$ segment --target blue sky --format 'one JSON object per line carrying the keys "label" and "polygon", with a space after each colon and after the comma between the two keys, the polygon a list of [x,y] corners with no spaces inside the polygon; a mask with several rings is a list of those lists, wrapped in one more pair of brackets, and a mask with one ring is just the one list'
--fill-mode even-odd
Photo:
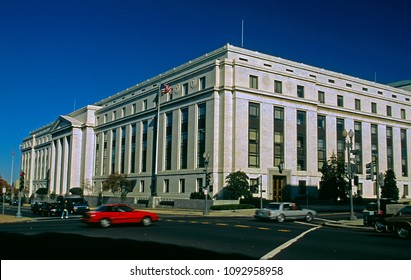
{"label": "blue sky", "polygon": [[244,47],[253,50],[369,80],[387,83],[411,78],[411,22],[409,18],[411,1],[405,0],[342,0],[289,0],[285,1],[273,0],[218,0],[145,1],[129,0],[0,0],[0,94],[1,98],[0,175],[9,181],[11,176],[12,149],[15,153],[13,181],[18,177],[21,156],[19,146],[30,131],[56,120],[58,116],[98,101],[229,43],[237,46],[241,46],[241,23],[244,19]]}

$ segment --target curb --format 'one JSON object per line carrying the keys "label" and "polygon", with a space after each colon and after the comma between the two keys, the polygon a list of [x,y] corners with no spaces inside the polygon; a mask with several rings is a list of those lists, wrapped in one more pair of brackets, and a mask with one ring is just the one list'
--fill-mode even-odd
{"label": "curb", "polygon": [[366,227],[362,225],[352,225],[346,224],[339,222],[324,222],[323,225],[326,226],[331,227],[346,228],[358,230],[367,231],[374,231],[374,229],[369,227]]}

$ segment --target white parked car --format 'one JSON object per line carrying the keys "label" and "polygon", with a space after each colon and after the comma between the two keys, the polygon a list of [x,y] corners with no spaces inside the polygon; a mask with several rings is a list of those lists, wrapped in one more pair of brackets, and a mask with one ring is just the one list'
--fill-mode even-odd
{"label": "white parked car", "polygon": [[256,210],[254,217],[257,219],[276,220],[279,222],[283,222],[286,220],[294,220],[303,219],[308,222],[312,221],[317,214],[315,210],[307,209],[303,209],[299,207],[296,203],[290,202],[274,202],[266,205],[265,208]]}

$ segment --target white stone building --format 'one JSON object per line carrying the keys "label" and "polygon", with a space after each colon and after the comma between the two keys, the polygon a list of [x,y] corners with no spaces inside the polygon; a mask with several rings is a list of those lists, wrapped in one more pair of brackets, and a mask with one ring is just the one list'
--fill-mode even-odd
{"label": "white stone building", "polygon": [[[64,194],[72,187],[91,187],[94,194],[100,190],[102,181],[111,173],[125,173],[133,183],[134,189],[129,195],[138,198],[149,197],[154,193],[161,197],[185,198],[205,184],[204,154],[210,155],[207,171],[213,173],[213,194],[217,193],[225,186],[225,178],[229,173],[240,170],[248,173],[252,185],[261,174],[263,197],[276,200],[304,195],[317,196],[321,174],[319,170],[332,153],[347,157],[342,130],[354,131],[353,148],[361,151],[356,157],[360,183],[353,191],[367,198],[375,197],[376,191],[371,181],[365,179],[365,165],[372,160],[372,149],[377,153],[380,172],[394,169],[401,197],[410,197],[411,173],[411,91],[365,80],[233,46],[227,45],[100,101],[60,117],[54,122],[31,132],[21,145],[23,169],[31,194],[41,187],[48,187],[49,193]],[[171,86],[173,94],[161,94],[159,111],[156,103],[160,85],[165,83]],[[279,162],[284,162],[284,170],[279,170]],[[159,129],[157,134],[157,115],[159,115]]]}

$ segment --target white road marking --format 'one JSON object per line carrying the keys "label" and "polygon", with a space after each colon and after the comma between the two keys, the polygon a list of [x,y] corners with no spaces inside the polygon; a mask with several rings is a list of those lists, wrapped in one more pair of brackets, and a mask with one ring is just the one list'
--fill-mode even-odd
{"label": "white road marking", "polygon": [[301,238],[308,233],[315,230],[319,228],[321,228],[321,226],[316,226],[302,233],[296,237],[290,240],[276,248],[259,259],[262,260],[266,260],[270,259],[279,253],[283,250],[290,246]]}

